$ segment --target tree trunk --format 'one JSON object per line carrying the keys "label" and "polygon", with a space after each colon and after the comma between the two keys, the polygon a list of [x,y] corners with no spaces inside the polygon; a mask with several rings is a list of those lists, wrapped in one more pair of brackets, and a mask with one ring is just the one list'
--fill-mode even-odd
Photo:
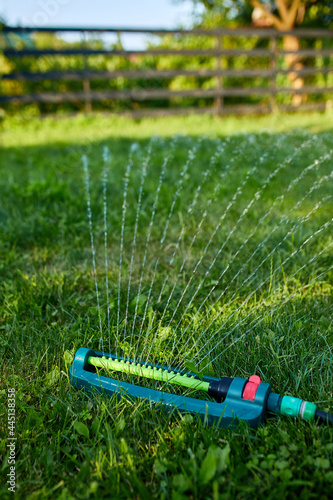
{"label": "tree trunk", "polygon": [[[270,25],[275,27],[278,31],[287,31],[292,30],[295,26],[303,22],[305,11],[305,4],[298,0],[275,0],[278,11],[278,15],[273,13],[262,0],[249,0],[254,9],[252,14],[253,22],[258,25],[258,19],[262,18],[266,21],[266,26]],[[289,71],[288,78],[292,89],[301,89],[304,85],[304,78],[300,77],[294,70],[299,70],[303,68],[303,64],[300,59],[300,56],[295,54],[288,54],[284,56]],[[298,51],[300,48],[300,40],[295,36],[287,35],[283,37],[283,47],[285,51]],[[306,96],[292,91],[291,96],[293,105],[297,106],[306,100]]]}
{"label": "tree trunk", "polygon": [[[298,37],[291,35],[286,35],[283,39],[283,46],[284,50],[289,51],[296,51],[300,49],[300,42]],[[288,70],[299,70],[303,68],[303,64],[300,60],[300,56],[296,54],[286,54],[285,58]],[[288,75],[288,78],[293,89],[301,89],[304,85],[304,78],[300,77],[296,72],[291,71]],[[292,93],[292,105],[297,106],[301,104],[305,100],[306,96],[302,95],[303,94]]]}

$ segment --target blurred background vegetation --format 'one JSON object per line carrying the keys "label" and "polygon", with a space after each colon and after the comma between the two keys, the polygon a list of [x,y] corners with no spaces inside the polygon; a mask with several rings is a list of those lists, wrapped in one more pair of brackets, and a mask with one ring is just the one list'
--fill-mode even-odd
{"label": "blurred background vegetation", "polygon": [[[177,70],[216,69],[216,57],[209,56],[161,55],[131,55],[127,57],[116,55],[77,55],[13,56],[5,57],[4,48],[57,49],[125,49],[120,35],[111,43],[94,33],[81,35],[75,39],[64,38],[58,33],[37,33],[17,34],[0,32],[0,75],[11,73],[68,72],[134,70]],[[284,30],[300,27],[330,29],[333,24],[333,0],[327,0],[273,0],[192,0],[204,4],[205,8],[202,13],[193,18],[193,28],[228,28],[251,27],[264,28],[271,27]],[[122,76],[110,79],[94,79],[90,81],[90,90],[168,89],[173,91],[196,89],[213,89],[217,87],[217,76],[209,77],[181,75],[167,78],[127,78]],[[214,105],[214,98],[174,97],[170,99],[158,99],[147,101],[126,101],[108,99],[93,103],[93,110],[118,111],[191,106],[207,107]],[[33,81],[0,79],[0,92],[5,95],[16,95],[46,92],[68,92],[83,91],[82,80],[56,80],[48,79]],[[217,49],[216,37],[182,34],[169,34],[149,37],[146,48],[185,49]],[[1,108],[10,114],[23,109],[34,115],[60,111],[69,112],[84,110],[84,102],[74,102],[21,104],[17,103],[3,103]],[[278,87],[310,86],[333,87],[333,72],[325,72],[300,77],[283,74],[277,76],[275,83]],[[332,67],[332,55],[308,57],[284,56],[277,56],[276,65],[280,69],[312,67],[326,69]],[[220,57],[220,69],[270,69],[270,57],[250,57],[246,55]],[[300,39],[284,36],[279,38],[277,48],[282,50],[315,49],[329,49],[333,47],[333,38]],[[264,38],[239,36],[235,37],[223,36],[223,49],[268,49],[270,41]],[[249,77],[223,76],[223,87],[270,87],[269,77]],[[289,92],[276,95],[276,104],[298,104],[305,101],[314,102],[332,99],[332,92],[322,95],[299,96],[298,102],[293,102],[294,97]],[[269,103],[269,96],[252,96],[225,96],[223,105]],[[283,12],[282,4],[287,10]]]}

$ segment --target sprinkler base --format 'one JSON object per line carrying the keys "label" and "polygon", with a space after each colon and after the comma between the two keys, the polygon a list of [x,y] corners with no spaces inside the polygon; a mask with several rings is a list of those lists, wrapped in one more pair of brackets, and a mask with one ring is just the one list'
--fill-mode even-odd
{"label": "sprinkler base", "polygon": [[[267,399],[271,391],[270,385],[262,382],[257,388],[253,401],[242,398],[243,392],[248,380],[236,377],[232,381],[228,389],[225,399],[222,403],[207,401],[169,393],[132,384],[107,377],[98,373],[95,367],[88,362],[89,358],[93,357],[116,360],[125,360],[123,358],[81,347],[76,353],[73,363],[70,369],[70,382],[75,388],[93,392],[103,393],[111,396],[115,394],[119,397],[124,396],[131,400],[138,398],[145,399],[151,403],[162,406],[170,412],[187,412],[199,415],[203,421],[223,427],[235,426],[240,421],[247,422],[251,428],[257,428],[259,424],[265,422],[266,416]],[[203,376],[203,380],[209,383],[219,381],[214,377]],[[167,368],[155,365],[155,368]],[[179,373],[179,371],[170,368],[170,370]],[[144,366],[153,366],[148,363]]]}

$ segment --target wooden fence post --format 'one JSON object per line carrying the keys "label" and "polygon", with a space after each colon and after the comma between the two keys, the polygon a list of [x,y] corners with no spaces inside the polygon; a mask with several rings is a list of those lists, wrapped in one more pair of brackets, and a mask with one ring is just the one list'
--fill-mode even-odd
{"label": "wooden fence post", "polygon": [[[85,97],[85,112],[89,114],[92,110],[92,106],[90,81],[88,78],[84,78],[83,81],[83,89]],[[87,56],[84,56],[84,71],[88,73],[89,69],[87,62]],[[84,42],[85,47],[88,48],[88,43],[86,38],[86,34],[87,33],[83,32]]]}
{"label": "wooden fence post", "polygon": [[90,89],[91,91],[90,84],[90,80],[86,78],[83,81],[83,88],[85,95],[85,109],[86,113],[90,113],[92,110],[92,105],[91,96]]}

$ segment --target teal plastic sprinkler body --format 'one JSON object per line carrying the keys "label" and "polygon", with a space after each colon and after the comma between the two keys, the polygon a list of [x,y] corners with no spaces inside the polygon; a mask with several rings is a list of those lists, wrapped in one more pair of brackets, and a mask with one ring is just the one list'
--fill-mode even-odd
{"label": "teal plastic sprinkler body", "polygon": [[[80,348],[77,352],[70,370],[70,377],[71,383],[75,388],[91,391],[95,390],[100,393],[122,395],[132,398],[146,399],[155,404],[161,404],[169,410],[176,410],[198,414],[201,418],[224,427],[236,425],[239,420],[247,422],[251,427],[256,428],[259,424],[265,422],[267,411],[301,418],[308,421],[317,420],[333,424],[333,415],[322,411],[318,410],[315,404],[296,398],[272,393],[270,384],[262,382],[257,375],[253,375],[248,379],[223,377],[219,379],[213,377],[203,376],[202,380],[194,374],[185,374],[177,370],[159,365],[143,364],[110,354],[106,354],[85,348]],[[207,401],[164,392],[117,380],[100,374],[98,368],[115,372],[119,372],[207,392],[216,402]]]}

